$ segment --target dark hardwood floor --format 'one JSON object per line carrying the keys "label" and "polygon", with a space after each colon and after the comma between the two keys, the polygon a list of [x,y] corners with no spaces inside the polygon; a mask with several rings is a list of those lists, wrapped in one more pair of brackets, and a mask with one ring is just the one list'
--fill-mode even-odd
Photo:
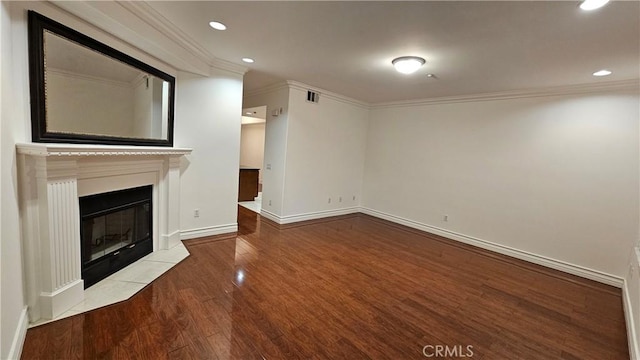
{"label": "dark hardwood floor", "polygon": [[346,216],[337,219],[280,228],[269,223],[244,208],[239,208],[239,233],[237,237],[195,240],[185,243],[192,255],[127,301],[28,330],[23,359],[423,359],[435,354],[437,345],[447,346],[447,358],[463,355],[476,359],[628,359],[627,342],[620,290],[593,282],[412,230],[363,215]]}

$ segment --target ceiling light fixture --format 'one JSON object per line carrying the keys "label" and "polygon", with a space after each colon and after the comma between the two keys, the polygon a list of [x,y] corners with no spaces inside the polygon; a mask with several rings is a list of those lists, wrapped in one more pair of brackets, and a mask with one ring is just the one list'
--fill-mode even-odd
{"label": "ceiling light fixture", "polygon": [[227,29],[226,25],[216,21],[212,21],[208,24],[214,29],[222,31]]}
{"label": "ceiling light fixture", "polygon": [[580,5],[580,8],[583,10],[589,11],[597,9],[607,4],[610,0],[583,0]]}
{"label": "ceiling light fixture", "polygon": [[404,57],[399,57],[393,60],[392,63],[396,70],[397,71],[404,74],[410,74],[416,72],[421,66],[425,64],[425,59],[415,56],[402,56]]}
{"label": "ceiling light fixture", "polygon": [[255,62],[254,59],[245,57],[246,58],[242,58],[242,61],[246,63],[253,63]]}
{"label": "ceiling light fixture", "polygon": [[611,74],[612,74],[612,72],[608,70],[604,69],[593,73],[593,76],[601,77],[602,76],[607,76]]}

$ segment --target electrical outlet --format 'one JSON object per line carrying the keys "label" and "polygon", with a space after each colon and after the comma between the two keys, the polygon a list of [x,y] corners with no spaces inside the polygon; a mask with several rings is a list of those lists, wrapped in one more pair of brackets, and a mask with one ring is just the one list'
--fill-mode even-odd
{"label": "electrical outlet", "polygon": [[342,197],[339,197],[339,202],[342,202]]}
{"label": "electrical outlet", "polygon": [[449,217],[447,216],[449,215],[444,215],[443,217],[443,221],[446,222],[448,222]]}
{"label": "electrical outlet", "polygon": [[194,218],[198,218],[200,216],[200,212],[199,209],[194,209]]}
{"label": "electrical outlet", "polygon": [[331,201],[331,198],[328,198],[328,202],[330,205]]}
{"label": "electrical outlet", "polygon": [[271,164],[267,164],[266,167],[267,170],[271,170]]}
{"label": "electrical outlet", "polygon": [[356,200],[356,196],[354,194],[352,200],[355,201]]}
{"label": "electrical outlet", "polygon": [[268,202],[269,207],[270,206],[272,206],[272,202],[270,199]]}

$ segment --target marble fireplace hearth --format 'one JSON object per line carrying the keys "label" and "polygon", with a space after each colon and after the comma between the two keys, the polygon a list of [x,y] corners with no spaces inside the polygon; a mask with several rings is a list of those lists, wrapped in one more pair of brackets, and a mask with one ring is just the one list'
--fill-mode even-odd
{"label": "marble fireplace hearth", "polygon": [[148,257],[161,256],[158,250],[166,250],[181,246],[179,230],[180,158],[191,153],[192,149],[160,147],[86,145],[29,143],[17,145],[18,161],[20,177],[20,207],[22,223],[23,252],[25,272],[25,287],[29,312],[29,319],[32,324],[46,320],[55,319],[85,301],[84,283],[81,276],[79,197],[147,185],[152,185],[153,251]]}

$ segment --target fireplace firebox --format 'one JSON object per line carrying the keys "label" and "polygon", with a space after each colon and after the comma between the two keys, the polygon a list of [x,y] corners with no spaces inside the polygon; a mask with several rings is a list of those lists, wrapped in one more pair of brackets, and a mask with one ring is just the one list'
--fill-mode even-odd
{"label": "fireplace firebox", "polygon": [[79,203],[81,226],[82,277],[86,288],[145,256],[153,251],[152,216],[152,185],[135,188],[81,197]]}

